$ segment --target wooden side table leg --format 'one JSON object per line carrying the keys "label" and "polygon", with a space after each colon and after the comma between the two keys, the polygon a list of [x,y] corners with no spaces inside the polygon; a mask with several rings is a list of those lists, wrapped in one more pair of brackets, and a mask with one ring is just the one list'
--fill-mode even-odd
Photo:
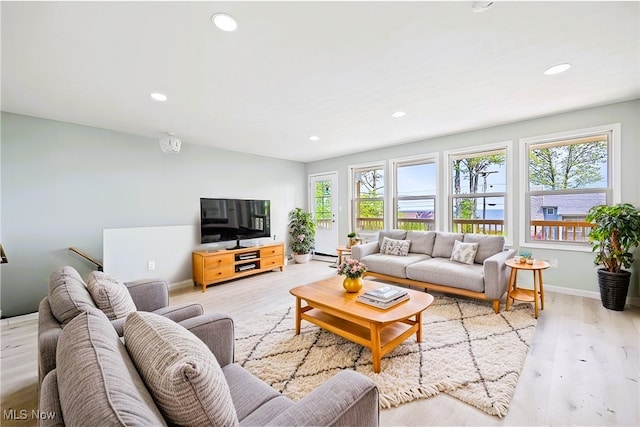
{"label": "wooden side table leg", "polygon": [[534,283],[533,282],[534,290],[533,288],[534,302],[534,311],[535,317],[537,320],[538,316],[538,309],[539,305],[538,301],[539,297],[539,289],[538,280],[539,274],[538,276],[539,271],[534,269],[533,273]]}
{"label": "wooden side table leg", "polygon": [[375,373],[379,373],[381,369],[381,328],[375,324],[371,324],[371,348],[373,365],[373,369]]}
{"label": "wooden side table leg", "polygon": [[511,300],[511,294],[515,288],[517,277],[517,269],[515,268],[511,268],[510,278],[509,279],[507,293],[506,306],[505,311],[509,311],[510,304]]}
{"label": "wooden side table leg", "polygon": [[542,275],[542,270],[540,270],[538,271],[539,275],[539,279],[540,293],[541,306],[541,310],[544,310],[544,291]]}

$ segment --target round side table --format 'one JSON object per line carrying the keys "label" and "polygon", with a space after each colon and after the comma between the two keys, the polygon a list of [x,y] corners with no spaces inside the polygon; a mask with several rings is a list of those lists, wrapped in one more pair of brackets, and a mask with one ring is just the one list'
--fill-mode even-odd
{"label": "round side table", "polygon": [[[542,311],[544,308],[544,292],[542,275],[542,271],[550,267],[549,263],[545,261],[540,261],[536,260],[533,264],[521,263],[517,263],[514,259],[509,259],[504,263],[511,268],[511,270],[507,291],[506,308],[508,312],[512,300],[516,300],[534,303],[534,308],[535,318],[538,319],[538,306]],[[517,285],[517,274],[519,270],[532,271],[534,280],[533,289],[519,288]]]}

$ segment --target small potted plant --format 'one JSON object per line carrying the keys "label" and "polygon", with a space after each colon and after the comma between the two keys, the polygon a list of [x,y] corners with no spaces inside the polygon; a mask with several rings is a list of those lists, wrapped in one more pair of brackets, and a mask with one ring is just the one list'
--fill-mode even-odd
{"label": "small potted plant", "polygon": [[348,241],[346,246],[347,248],[351,248],[353,246],[357,245],[357,241],[356,234],[355,232],[351,232],[346,236],[348,237]]}
{"label": "small potted plant", "polygon": [[295,208],[289,212],[289,222],[290,244],[296,263],[303,263],[308,262],[311,258],[311,252],[314,247],[315,241],[315,222],[311,213],[307,212],[300,208]]}
{"label": "small potted plant", "polygon": [[632,250],[640,245],[640,211],[631,204],[626,203],[614,205],[599,205],[591,208],[586,218],[587,221],[593,223],[589,236],[589,240],[592,244],[592,251],[596,253],[595,264],[604,266],[598,269],[598,279],[602,303],[605,308],[617,311],[624,310],[629,284],[632,273],[621,268],[630,268],[634,260]]}
{"label": "small potted plant", "polygon": [[366,265],[354,258],[350,258],[340,264],[337,269],[337,274],[346,276],[343,282],[343,286],[347,292],[357,292],[363,287],[362,278],[367,269]]}

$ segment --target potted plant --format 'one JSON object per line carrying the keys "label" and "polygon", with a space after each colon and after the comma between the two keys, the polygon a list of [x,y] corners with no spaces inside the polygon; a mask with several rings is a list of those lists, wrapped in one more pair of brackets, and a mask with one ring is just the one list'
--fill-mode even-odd
{"label": "potted plant", "polygon": [[351,232],[347,234],[348,239],[346,247],[349,248],[357,244],[356,234],[355,232]]}
{"label": "potted plant", "polygon": [[622,311],[625,305],[631,274],[628,270],[622,270],[622,267],[629,268],[634,260],[632,250],[640,245],[640,211],[629,203],[613,205],[599,205],[591,208],[586,218],[593,226],[589,234],[589,240],[592,244],[592,251],[596,252],[595,263],[604,267],[598,270],[598,279],[603,306],[608,309]]}
{"label": "potted plant", "polygon": [[307,212],[300,208],[295,208],[289,212],[289,223],[290,243],[296,263],[303,263],[308,262],[311,258],[311,252],[314,246],[315,240],[315,222],[311,213]]}

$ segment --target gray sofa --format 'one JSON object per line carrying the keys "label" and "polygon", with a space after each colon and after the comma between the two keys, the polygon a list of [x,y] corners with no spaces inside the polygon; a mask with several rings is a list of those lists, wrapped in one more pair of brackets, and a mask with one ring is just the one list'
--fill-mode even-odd
{"label": "gray sofa", "polygon": [[[78,315],[89,309],[97,309],[96,304],[80,274],[73,267],[65,266],[52,273],[49,278],[49,293],[41,302],[39,306],[38,325],[38,356],[39,382],[41,382],[46,374],[56,367],[56,351],[58,339],[65,325]],[[131,309],[156,313],[178,322],[204,314],[203,305],[195,304],[169,305],[168,285],[165,281],[151,279],[123,283],[130,299]],[[110,322],[119,335],[123,335],[123,328],[126,316],[122,315]]]}
{"label": "gray sofa", "polygon": [[201,315],[178,324],[152,313],[136,312],[129,314],[124,326],[124,343],[103,313],[97,310],[90,309],[69,322],[61,332],[57,351],[58,365],[44,377],[40,391],[40,414],[57,414],[51,419],[40,418],[40,426],[76,425],[81,426],[114,425],[187,425],[360,426],[377,426],[379,422],[378,393],[374,383],[367,377],[350,370],[341,371],[298,402],[294,402],[279,393],[234,362],[234,329],[232,319],[224,315]]}
{"label": "gray sofa", "polygon": [[505,261],[514,256],[514,250],[505,249],[504,237],[490,235],[453,233],[434,231],[417,231],[390,230],[379,232],[378,240],[351,247],[352,256],[365,264],[368,270],[366,275],[393,282],[420,287],[431,290],[460,295],[491,301],[495,312],[500,311],[500,300],[507,290],[508,274]]}

